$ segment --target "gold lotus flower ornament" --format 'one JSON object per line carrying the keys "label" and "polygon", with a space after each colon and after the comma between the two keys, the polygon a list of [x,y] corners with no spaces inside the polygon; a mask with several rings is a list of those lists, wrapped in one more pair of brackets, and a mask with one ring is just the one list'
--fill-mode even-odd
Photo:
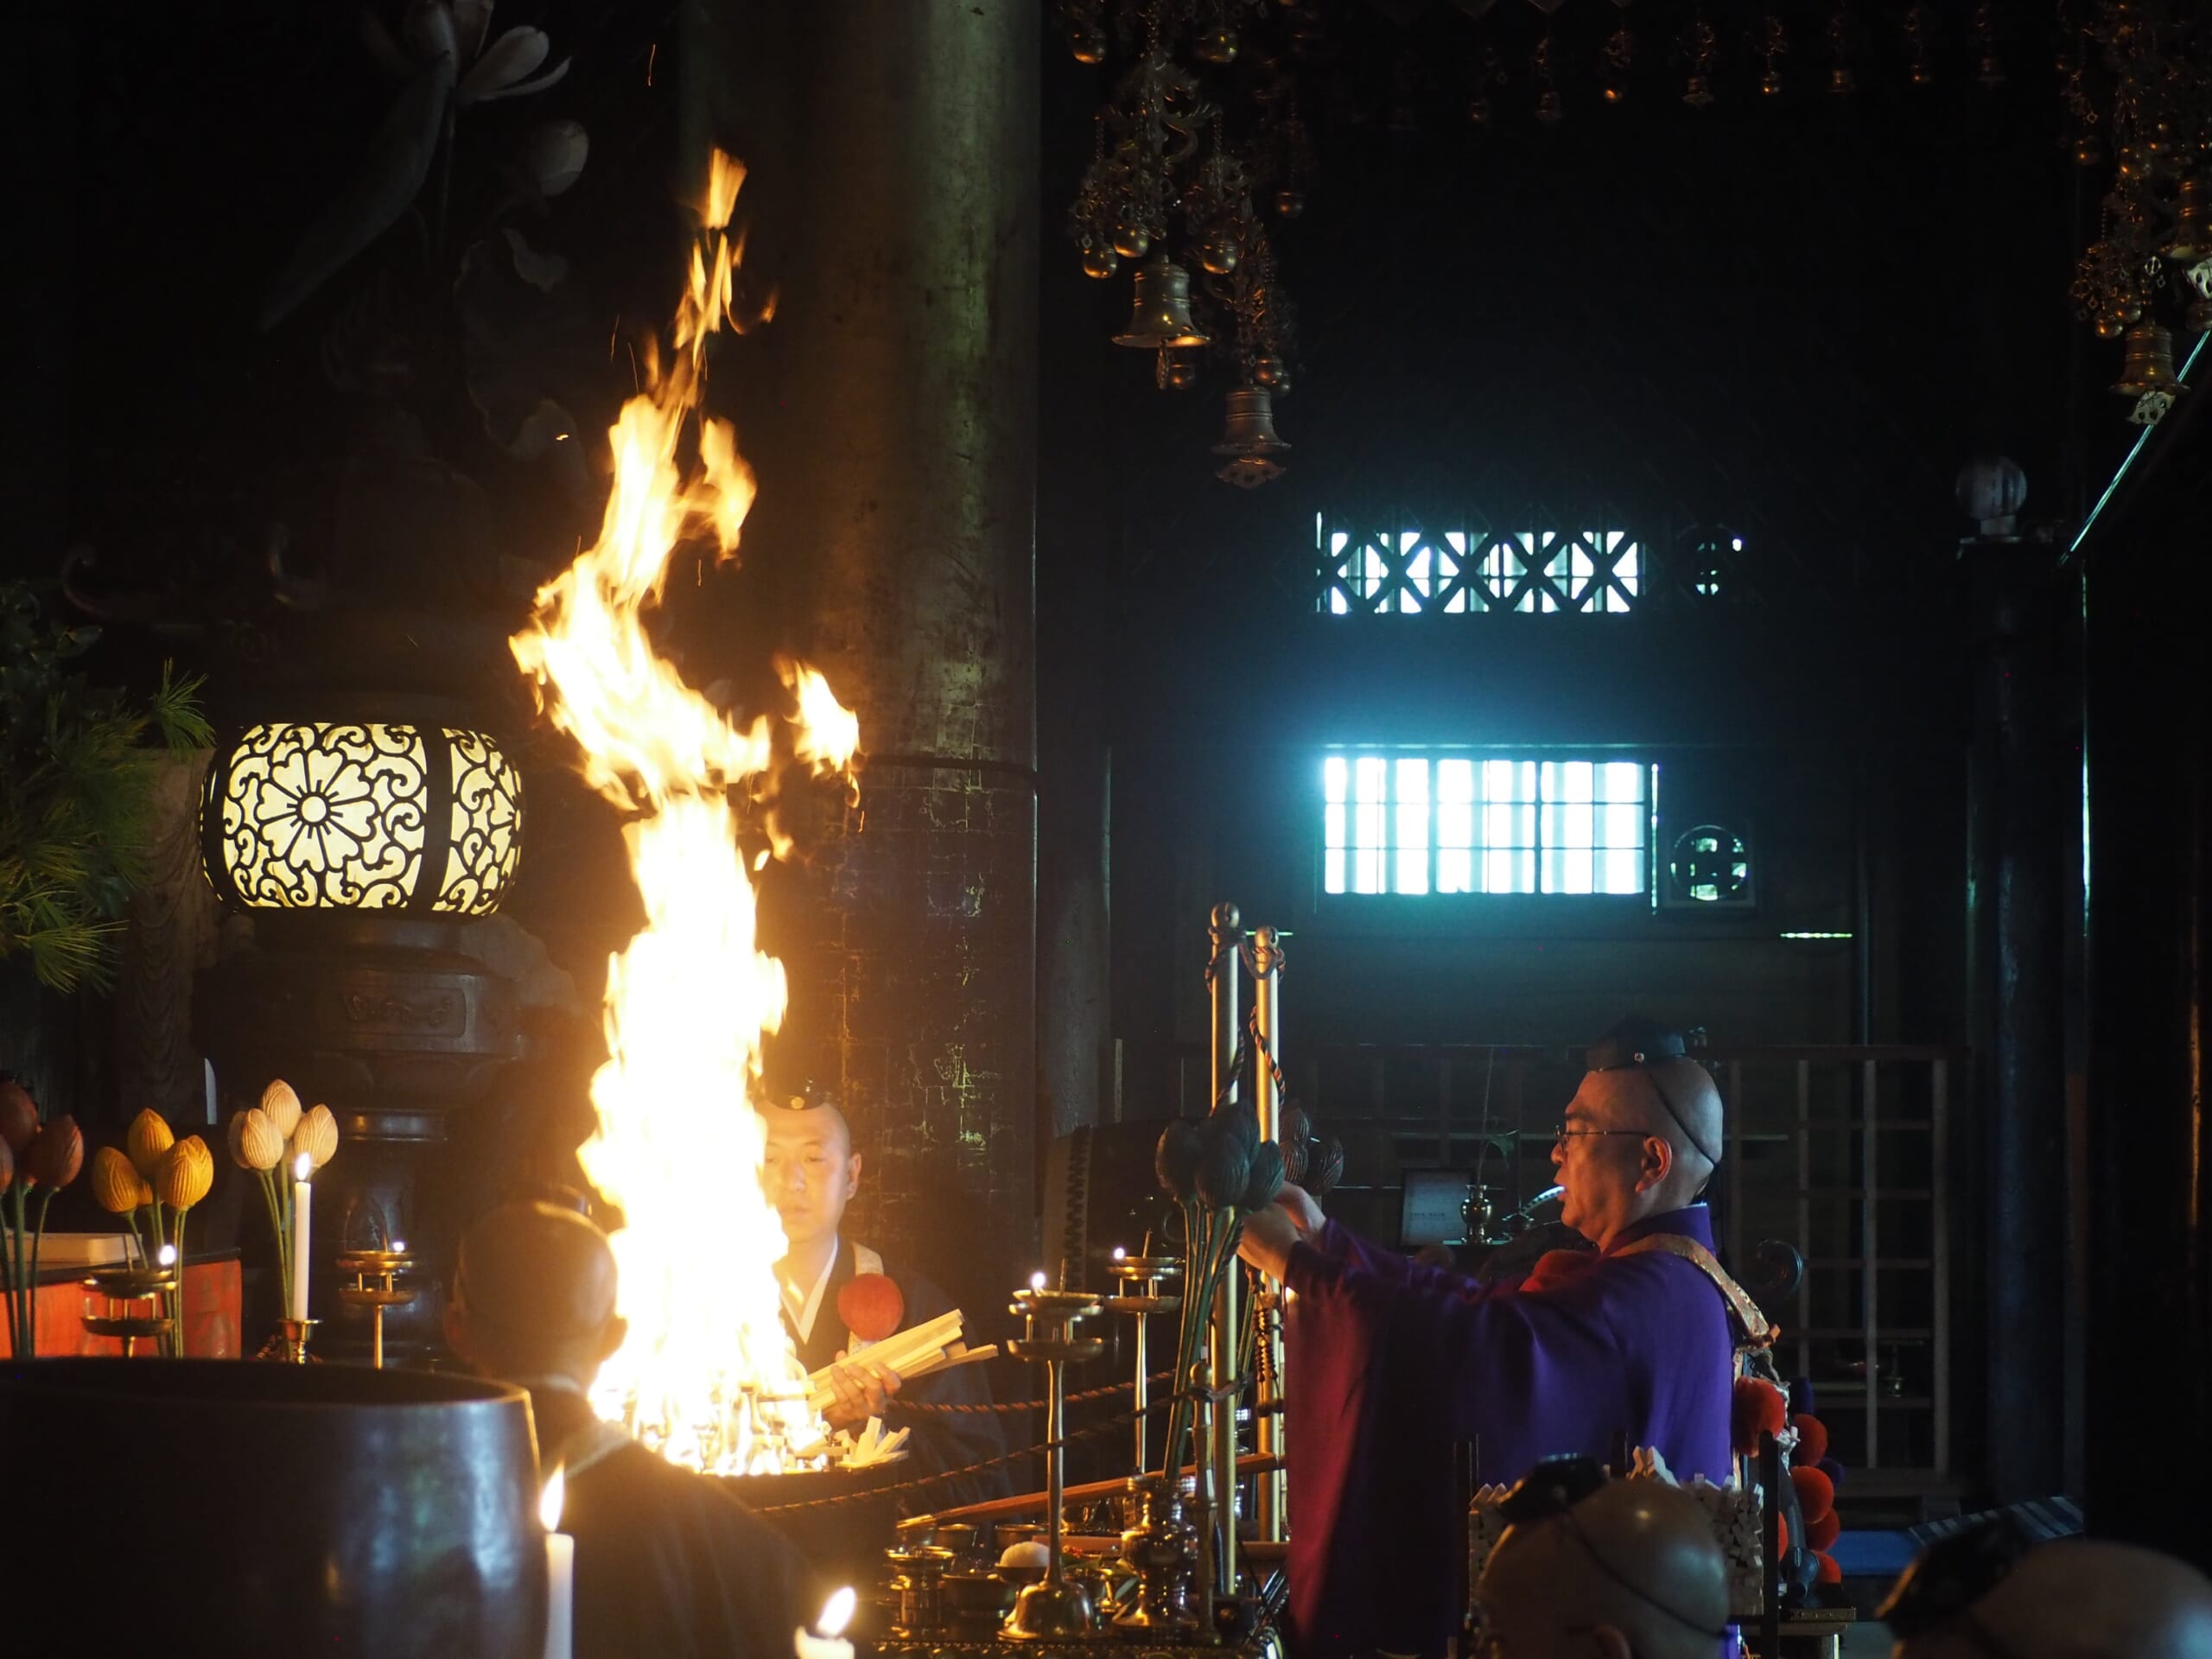
{"label": "gold lotus flower ornament", "polygon": [[339,1133],[334,1116],[326,1105],[318,1103],[303,1116],[291,1137],[289,1149],[295,1156],[304,1154],[310,1159],[312,1166],[319,1169],[329,1161],[338,1147]]}
{"label": "gold lotus flower ornament", "polygon": [[127,1215],[139,1205],[143,1182],[130,1157],[113,1147],[102,1147],[93,1156],[90,1179],[94,1198],[103,1209],[118,1215]]}
{"label": "gold lotus flower ornament", "polygon": [[229,1130],[229,1150],[233,1160],[240,1167],[255,1171],[271,1170],[285,1155],[285,1140],[262,1109],[255,1107],[233,1116]]}
{"label": "gold lotus flower ornament", "polygon": [[194,1135],[175,1142],[162,1158],[154,1178],[155,1192],[162,1202],[180,1211],[188,1210],[207,1197],[212,1186],[214,1167],[212,1154],[200,1137]]}
{"label": "gold lotus flower ornament", "polygon": [[302,1102],[292,1086],[280,1078],[270,1083],[264,1091],[259,1109],[281,1141],[289,1139],[302,1117]]}
{"label": "gold lotus flower ornament", "polygon": [[143,1109],[130,1124],[126,1139],[128,1160],[139,1179],[151,1180],[156,1165],[175,1142],[172,1129],[162,1117],[150,1109]]}

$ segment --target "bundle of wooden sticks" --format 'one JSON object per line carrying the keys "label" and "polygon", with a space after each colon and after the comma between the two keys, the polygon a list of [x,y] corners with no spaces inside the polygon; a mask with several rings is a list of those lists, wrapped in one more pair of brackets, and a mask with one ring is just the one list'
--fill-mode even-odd
{"label": "bundle of wooden sticks", "polygon": [[[969,1350],[963,1341],[963,1316],[957,1308],[934,1319],[862,1347],[852,1358],[878,1370],[892,1372],[905,1382],[953,1365],[972,1363],[996,1356],[995,1344]],[[813,1372],[809,1377],[810,1407],[820,1412],[836,1395],[829,1378],[835,1365]]]}

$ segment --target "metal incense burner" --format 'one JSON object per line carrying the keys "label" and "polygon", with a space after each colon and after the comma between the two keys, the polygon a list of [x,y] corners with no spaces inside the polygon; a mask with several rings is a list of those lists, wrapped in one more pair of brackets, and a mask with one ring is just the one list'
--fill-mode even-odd
{"label": "metal incense burner", "polygon": [[385,1309],[411,1305],[419,1294],[415,1289],[398,1287],[395,1281],[415,1266],[415,1258],[401,1249],[342,1251],[336,1259],[340,1273],[352,1275],[354,1282],[340,1289],[340,1300],[348,1307],[370,1309],[372,1326],[372,1361],[373,1369],[384,1368],[384,1329]]}
{"label": "metal incense burner", "polygon": [[1179,1310],[1183,1300],[1179,1294],[1163,1293],[1162,1283],[1180,1278],[1183,1265],[1178,1257],[1130,1256],[1117,1249],[1109,1264],[1109,1272],[1123,1286],[1121,1293],[1105,1301],[1105,1307],[1133,1319],[1135,1469],[1141,1471],[1150,1466],[1147,1441],[1148,1376],[1147,1330],[1150,1317]]}
{"label": "metal incense burner", "polygon": [[1007,1638],[1027,1641],[1066,1639],[1090,1635],[1096,1627],[1096,1611],[1086,1589],[1068,1580],[1064,1572],[1065,1435],[1065,1368],[1067,1362],[1096,1359],[1103,1351],[1103,1340],[1074,1335],[1077,1322],[1102,1313],[1101,1300],[1089,1293],[1048,1289],[1034,1285],[1014,1294],[1009,1311],[1025,1318],[1025,1334],[1007,1345],[1013,1357],[1043,1363],[1047,1372],[1047,1482],[1046,1530],[1049,1565],[1043,1581],[1023,1586],[1002,1630]]}
{"label": "metal incense burner", "polygon": [[133,1357],[137,1341],[162,1338],[177,1327],[177,1320],[163,1312],[169,1295],[177,1289],[181,1277],[174,1266],[134,1265],[100,1268],[81,1281],[86,1294],[81,1323],[90,1335],[121,1340],[124,1357]]}

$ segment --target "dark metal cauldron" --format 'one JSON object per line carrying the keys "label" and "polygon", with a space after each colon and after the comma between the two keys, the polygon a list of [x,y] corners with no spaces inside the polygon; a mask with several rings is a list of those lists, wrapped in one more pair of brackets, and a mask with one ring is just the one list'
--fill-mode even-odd
{"label": "dark metal cauldron", "polygon": [[0,1367],[0,1550],[12,1605],[49,1651],[372,1656],[384,1659],[537,1659],[542,1651],[547,1587],[532,1421],[525,1394],[501,1384],[408,1371],[198,1360],[45,1359]]}

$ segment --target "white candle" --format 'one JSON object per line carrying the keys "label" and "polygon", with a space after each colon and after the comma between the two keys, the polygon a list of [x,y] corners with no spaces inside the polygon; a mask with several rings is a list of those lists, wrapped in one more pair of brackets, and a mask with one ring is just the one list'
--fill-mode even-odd
{"label": "white candle", "polygon": [[557,1531],[564,1503],[565,1470],[558,1465],[544,1487],[540,1507],[540,1518],[546,1534],[548,1599],[543,1659],[571,1659],[573,1644],[575,1540]]}
{"label": "white candle", "polygon": [[795,1659],[853,1659],[854,1644],[841,1638],[856,1605],[855,1592],[849,1586],[839,1589],[829,1599],[817,1622],[816,1634],[801,1628],[794,1632]]}
{"label": "white candle", "polygon": [[313,1166],[310,1155],[302,1153],[294,1161],[294,1210],[292,1232],[292,1272],[290,1319],[302,1321],[308,1319],[308,1295],[310,1234],[311,1189],[307,1178]]}

